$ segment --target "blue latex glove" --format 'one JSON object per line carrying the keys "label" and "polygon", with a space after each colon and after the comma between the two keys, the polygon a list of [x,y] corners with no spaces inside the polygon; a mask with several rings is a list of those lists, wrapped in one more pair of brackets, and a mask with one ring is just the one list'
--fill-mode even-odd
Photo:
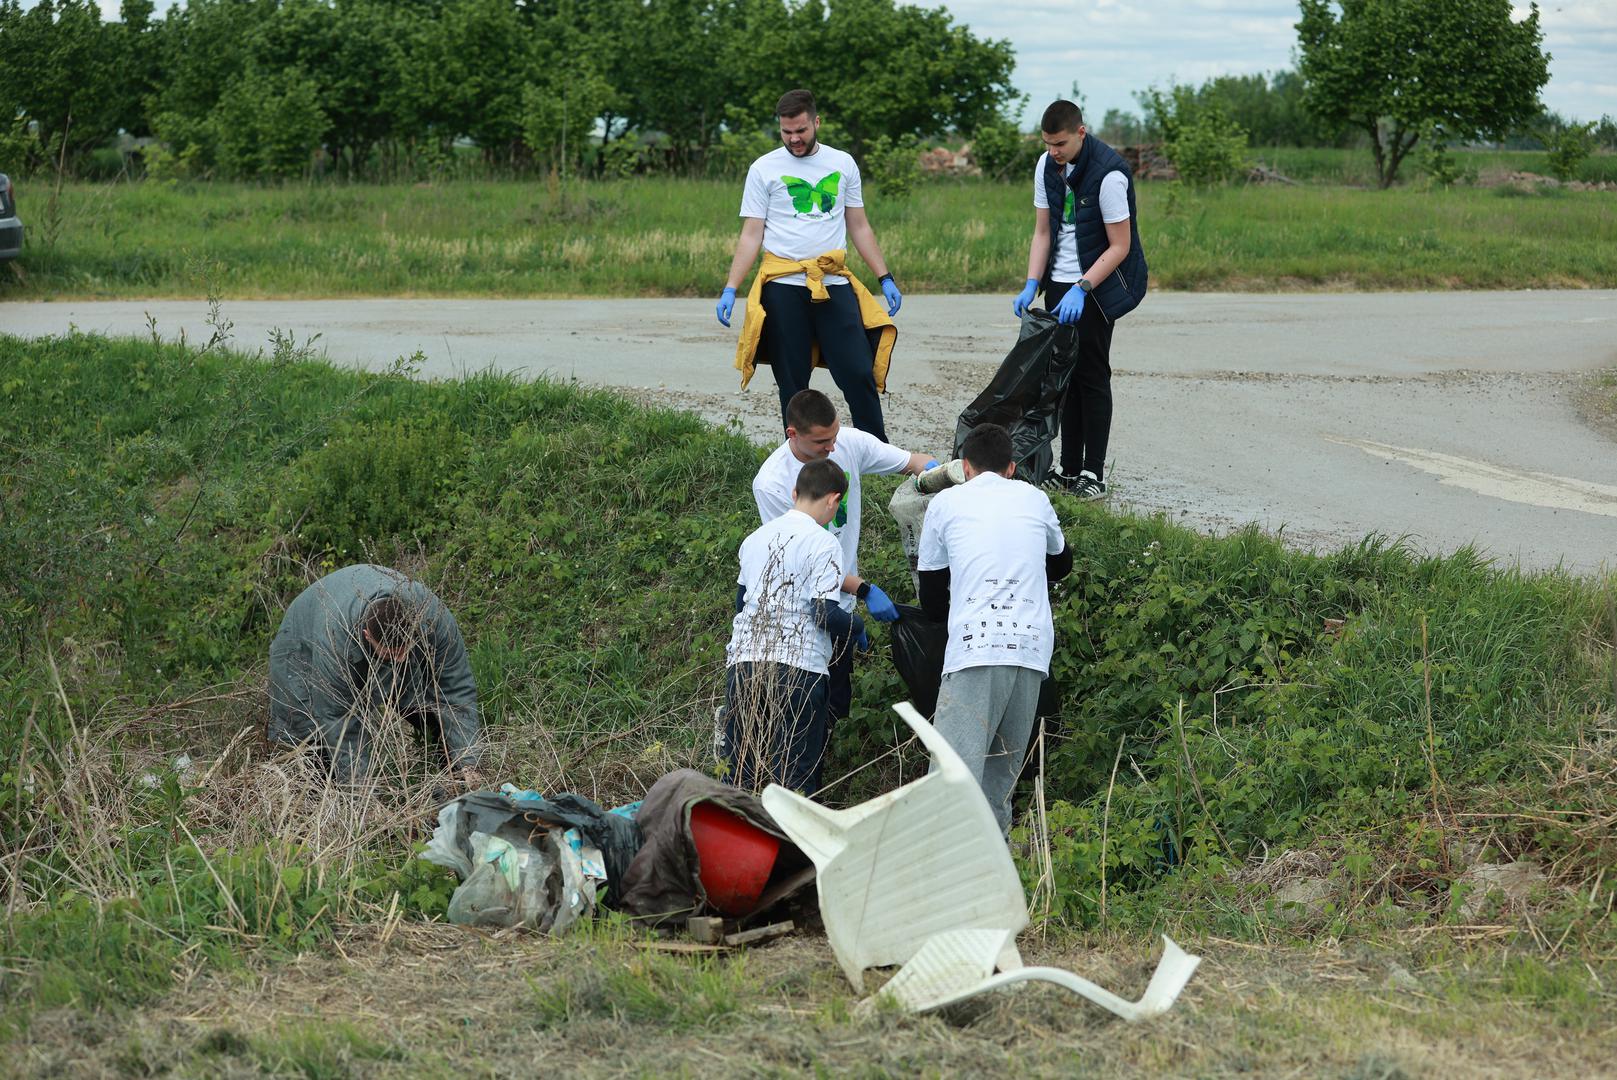
{"label": "blue latex glove", "polygon": [[890,276],[882,278],[880,283],[882,291],[888,305],[888,313],[890,317],[897,313],[902,303],[902,294]]}
{"label": "blue latex glove", "polygon": [[1020,319],[1032,304],[1037,291],[1038,279],[1034,278],[1029,278],[1020,294],[1013,301],[1013,314]]}
{"label": "blue latex glove", "polygon": [[1066,325],[1073,325],[1079,322],[1080,317],[1083,311],[1087,295],[1082,289],[1075,285],[1064,295],[1055,312],[1059,323]]}
{"label": "blue latex glove", "polygon": [[856,614],[852,616],[853,641],[857,652],[868,652],[870,648],[870,641],[862,619]]}
{"label": "blue latex glove", "polygon": [[928,471],[939,466],[941,464],[937,459],[933,458],[928,460],[922,471]]}
{"label": "blue latex glove", "polygon": [[725,287],[716,305],[716,314],[719,322],[727,328],[731,326],[730,319],[735,305],[736,291],[735,287]]}
{"label": "blue latex glove", "polygon": [[890,622],[895,621],[900,617],[895,605],[879,587],[872,584],[865,599],[867,609],[871,616],[882,622]]}

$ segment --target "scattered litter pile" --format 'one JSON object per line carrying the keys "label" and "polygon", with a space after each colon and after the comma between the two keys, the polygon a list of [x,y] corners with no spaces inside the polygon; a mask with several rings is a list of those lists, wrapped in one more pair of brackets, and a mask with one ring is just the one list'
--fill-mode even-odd
{"label": "scattered litter pile", "polygon": [[450,921],[478,927],[521,927],[559,935],[594,913],[598,902],[628,913],[648,927],[684,927],[697,941],[687,949],[734,947],[767,941],[795,929],[793,921],[766,921],[813,883],[817,886],[818,913],[836,958],[853,987],[862,992],[867,967],[903,965],[881,990],[860,1004],[866,1011],[883,997],[912,1012],[933,1012],[1012,984],[1038,979],[1060,985],[1129,1021],[1146,1019],[1170,1009],[1200,961],[1166,938],[1160,963],[1141,999],[1131,1002],[1061,968],[1023,966],[1014,939],[1029,921],[1022,885],[985,796],[949,743],[907,702],[894,707],[933,756],[932,773],[849,810],[833,810],[775,784],[759,798],[689,769],[662,777],[639,803],[609,811],[576,794],[549,798],[513,787],[467,795],[445,805],[423,858],[456,871],[463,881],[450,902]]}
{"label": "scattered litter pile", "polygon": [[663,926],[714,913],[750,921],[785,902],[813,881],[813,866],[790,842],[754,796],[688,768],[662,776],[639,803],[607,811],[583,796],[568,794],[550,798],[506,784],[499,792],[478,792],[455,799],[441,808],[436,829],[421,858],[455,871],[462,879],[449,904],[450,922],[494,929],[519,927],[559,936],[595,912],[598,903],[627,913],[648,926]]}

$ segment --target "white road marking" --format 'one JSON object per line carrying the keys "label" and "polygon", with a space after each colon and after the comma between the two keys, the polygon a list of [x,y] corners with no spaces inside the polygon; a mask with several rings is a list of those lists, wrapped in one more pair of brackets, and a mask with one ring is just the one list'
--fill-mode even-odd
{"label": "white road marking", "polygon": [[1617,486],[1607,485],[1548,474],[1515,469],[1435,451],[1409,448],[1370,441],[1327,435],[1328,441],[1357,448],[1374,456],[1392,458],[1436,477],[1444,484],[1455,486],[1483,495],[1519,503],[1617,518]]}

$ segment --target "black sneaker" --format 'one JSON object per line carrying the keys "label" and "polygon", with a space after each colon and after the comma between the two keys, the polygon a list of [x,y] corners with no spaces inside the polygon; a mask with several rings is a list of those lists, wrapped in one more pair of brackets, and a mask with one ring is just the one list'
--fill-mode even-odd
{"label": "black sneaker", "polygon": [[1073,477],[1063,473],[1059,467],[1053,467],[1042,486],[1046,491],[1069,494],[1074,491],[1079,481],[1077,477]]}
{"label": "black sneaker", "polygon": [[1106,484],[1088,470],[1081,472],[1074,486],[1068,489],[1070,494],[1081,500],[1096,500],[1104,498],[1107,492]]}
{"label": "black sneaker", "polygon": [[1044,486],[1047,490],[1067,494],[1083,500],[1095,500],[1105,497],[1107,489],[1105,484],[1092,473],[1087,470],[1082,471],[1075,477],[1063,473],[1057,468],[1052,471]]}

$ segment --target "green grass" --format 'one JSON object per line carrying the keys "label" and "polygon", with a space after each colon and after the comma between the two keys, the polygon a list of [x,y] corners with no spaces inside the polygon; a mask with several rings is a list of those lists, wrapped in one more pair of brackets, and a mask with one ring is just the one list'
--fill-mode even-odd
{"label": "green grass", "polygon": [[[532,297],[710,296],[722,283],[737,235],[737,183],[648,178],[550,188],[538,183],[468,181],[416,186],[68,185],[54,216],[43,188],[20,193],[30,244],[14,273],[0,273],[0,298],[201,296],[211,280],[230,298],[373,296],[378,295]],[[1489,189],[1371,191],[1339,186],[1237,186],[1196,195],[1162,183],[1140,187],[1142,236],[1156,288],[1199,290],[1600,287],[1617,285],[1617,201],[1604,192],[1547,192],[1508,197]],[[1028,185],[943,182],[923,185],[903,201],[872,195],[868,206],[890,264],[908,293],[1012,292],[1024,277],[1031,213]]]}
{"label": "green grass", "polygon": [[[0,726],[0,880],[15,909],[0,938],[0,1026],[15,1034],[41,1006],[112,1010],[151,997],[184,967],[229,965],[237,955],[321,948],[342,923],[424,918],[444,909],[446,880],[410,856],[435,795],[423,788],[390,819],[370,819],[393,796],[336,804],[287,784],[285,769],[238,736],[262,723],[263,657],[282,610],[315,573],[367,557],[407,565],[447,599],[467,634],[497,778],[609,800],[634,795],[672,766],[706,764],[740,540],[756,525],[748,485],[763,452],[734,432],[598,391],[491,375],[433,383],[346,371],[284,355],[255,360],[213,350],[76,335],[34,342],[0,335],[0,646],[0,695],[13,722]],[[1598,955],[1617,939],[1611,911],[1617,698],[1615,580],[1497,570],[1465,551],[1427,560],[1377,538],[1335,553],[1302,554],[1252,530],[1215,540],[1165,522],[1057,500],[1079,567],[1054,598],[1063,707],[1046,762],[1052,870],[1036,909],[1051,927],[1105,927],[1147,939],[1159,927],[1263,941],[1274,935],[1370,936],[1451,928],[1466,842],[1547,867],[1555,887],[1501,937],[1519,954]],[[922,763],[896,758],[890,704],[904,693],[879,649],[856,673],[854,715],[838,726],[828,777],[874,762],[829,797],[844,804],[889,788]],[[678,1030],[732,1015],[741,984],[721,973],[689,985],[650,970],[644,985],[536,991],[544,1018],[630,1009]],[[1300,920],[1278,914],[1245,860],[1290,849],[1316,854],[1328,868],[1332,905]],[[871,482],[862,563],[882,582],[907,581],[893,522],[879,511],[894,481]],[[142,778],[181,750],[205,765],[206,776]],[[1524,967],[1512,993],[1539,993]]]}

